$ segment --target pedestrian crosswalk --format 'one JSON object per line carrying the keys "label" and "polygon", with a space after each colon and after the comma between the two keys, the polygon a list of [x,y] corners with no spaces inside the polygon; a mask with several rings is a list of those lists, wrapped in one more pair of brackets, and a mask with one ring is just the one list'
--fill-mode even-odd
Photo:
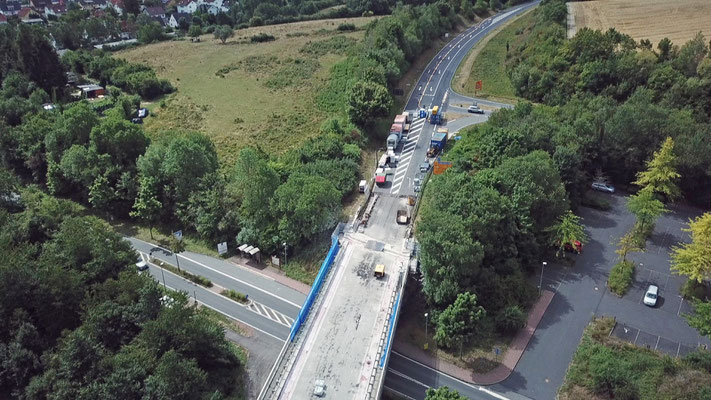
{"label": "pedestrian crosswalk", "polygon": [[259,303],[251,301],[247,308],[247,309],[269,319],[287,327],[291,327],[294,321],[294,319],[287,316],[271,308]]}
{"label": "pedestrian crosswalk", "polygon": [[415,118],[412,122],[407,136],[404,142],[399,158],[398,165],[394,174],[390,194],[398,193],[406,177],[407,171],[416,147],[420,135],[424,127],[427,118]]}

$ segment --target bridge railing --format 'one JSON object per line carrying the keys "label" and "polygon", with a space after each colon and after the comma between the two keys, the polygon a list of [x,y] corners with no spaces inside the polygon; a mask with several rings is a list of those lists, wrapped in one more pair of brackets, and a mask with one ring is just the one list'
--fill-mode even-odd
{"label": "bridge railing", "polygon": [[286,364],[287,355],[291,353],[295,346],[297,349],[299,344],[293,342],[296,335],[303,324],[307,320],[310,310],[319,294],[320,289],[329,272],[337,254],[340,248],[340,243],[339,238],[345,227],[345,224],[339,222],[331,237],[332,242],[331,246],[307,297],[297,317],[292,326],[289,337],[286,341],[272,368],[258,397],[258,400],[270,398],[270,395],[278,394],[281,390],[279,381],[280,375],[285,372],[288,362]]}

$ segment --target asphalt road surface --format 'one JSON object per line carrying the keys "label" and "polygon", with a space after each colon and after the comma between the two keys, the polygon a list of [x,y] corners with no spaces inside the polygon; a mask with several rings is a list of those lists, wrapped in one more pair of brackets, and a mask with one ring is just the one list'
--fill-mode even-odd
{"label": "asphalt road surface", "polygon": [[[467,29],[455,37],[432,59],[423,72],[408,99],[405,110],[414,112],[420,108],[429,108],[439,105],[441,112],[446,112],[450,98],[461,103],[471,103],[475,99],[452,92],[450,87],[451,81],[458,67],[473,46],[503,23],[537,5],[538,1],[510,8]],[[405,196],[414,194],[414,178],[420,175],[420,165],[427,160],[426,155],[432,135],[438,127],[418,118],[412,121],[410,130],[400,143],[395,152],[399,159],[397,167],[388,169],[387,183],[380,187],[376,187],[375,192],[382,195]],[[473,123],[483,122],[488,118],[489,110],[486,115],[459,122],[449,132],[454,132]],[[495,107],[511,107],[510,105],[477,99],[480,104]]]}
{"label": "asphalt road surface", "polygon": [[198,303],[222,313],[234,319],[244,323],[259,331],[272,337],[283,341],[289,332],[289,328],[248,310],[246,306],[225,297],[217,294],[201,286],[188,281],[170,272],[153,265],[149,263],[149,272],[158,282],[173,290],[184,291],[191,297],[195,298]]}

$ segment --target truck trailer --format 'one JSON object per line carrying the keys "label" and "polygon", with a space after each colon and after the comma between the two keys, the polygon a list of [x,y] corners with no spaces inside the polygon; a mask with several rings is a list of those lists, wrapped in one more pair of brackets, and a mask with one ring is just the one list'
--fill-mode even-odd
{"label": "truck trailer", "polygon": [[447,140],[447,133],[443,132],[437,132],[432,136],[429,148],[427,154],[428,157],[433,157],[443,150],[445,148]]}

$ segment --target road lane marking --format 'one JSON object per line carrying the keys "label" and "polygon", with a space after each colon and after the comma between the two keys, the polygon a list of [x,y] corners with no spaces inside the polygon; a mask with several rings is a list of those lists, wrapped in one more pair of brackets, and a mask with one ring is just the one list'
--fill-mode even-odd
{"label": "road lane marking", "polygon": [[[203,267],[228,278],[236,281],[246,285],[254,289],[280,300],[293,306],[300,310],[301,306],[295,303],[274,294],[266,290],[249,283],[230,275],[223,272],[210,267],[202,263],[182,255],[178,254],[178,257],[185,259]],[[135,239],[150,245],[173,254],[169,249],[166,249],[148,242],[143,241],[139,239]]]}
{"label": "road lane marking", "polygon": [[[199,305],[205,306],[215,311],[250,327],[256,330],[274,338],[284,343],[286,340],[278,337],[236,317],[220,310],[208,304],[203,301],[198,301]],[[244,307],[245,306],[227,297],[211,292],[208,290],[201,287],[204,292],[210,293],[220,297],[226,300],[234,303],[239,306]],[[192,282],[167,270],[163,269],[164,273],[171,275],[189,284],[193,284]],[[180,289],[176,289],[170,286],[164,285],[168,289],[178,292],[187,292],[186,290]],[[154,264],[148,263],[154,268],[158,269],[162,269]],[[153,278],[157,280],[157,276]]]}
{"label": "road lane marking", "polygon": [[[446,376],[451,379],[459,382],[462,384],[484,392],[500,400],[510,400],[510,399],[497,393],[480,386],[471,384],[460,379],[440,371],[434,369],[428,366],[410,358],[402,354],[395,351],[391,351],[396,355],[408,361],[416,364],[429,370],[441,375]],[[418,383],[423,386],[427,386],[412,378],[406,377],[414,382]],[[392,370],[392,367],[387,367],[391,370]]]}

